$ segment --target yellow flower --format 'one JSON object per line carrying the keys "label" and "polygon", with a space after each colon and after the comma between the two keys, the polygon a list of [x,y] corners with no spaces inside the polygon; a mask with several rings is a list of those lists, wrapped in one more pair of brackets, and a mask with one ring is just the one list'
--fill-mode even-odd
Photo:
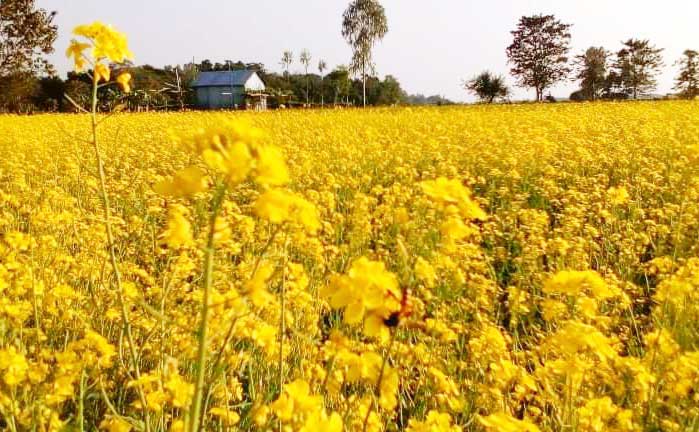
{"label": "yellow flower", "polygon": [[535,425],[527,421],[517,419],[505,413],[500,413],[492,414],[486,417],[478,416],[477,417],[479,421],[488,431],[497,432],[540,432],[539,428]]}
{"label": "yellow flower", "polygon": [[232,426],[238,423],[240,416],[236,412],[224,407],[214,407],[209,410],[209,414],[210,414],[216,417],[223,423],[228,426]]}
{"label": "yellow flower", "polygon": [[259,144],[263,136],[260,130],[244,122],[226,123],[198,131],[194,134],[182,134],[176,137],[181,144],[202,155],[204,162],[211,168],[227,175],[233,184],[245,179],[253,167],[255,161],[252,155],[251,149],[256,148]]}
{"label": "yellow flower", "polygon": [[3,374],[3,379],[8,386],[13,387],[25,381],[28,377],[29,365],[24,355],[16,350],[13,346],[11,346],[4,350],[0,350],[0,370]]}
{"label": "yellow flower", "polygon": [[248,144],[241,141],[232,144],[227,153],[227,162],[225,166],[225,170],[229,176],[229,181],[235,184],[244,180],[249,174],[252,168],[254,161],[249,148]]}
{"label": "yellow flower", "polygon": [[633,414],[632,411],[620,408],[613,403],[610,397],[601,397],[603,398],[592,399],[587,401],[584,406],[579,409],[579,430],[582,432],[599,432],[608,430],[612,430],[616,432],[630,432],[638,430],[632,419]]}
{"label": "yellow flower", "polygon": [[434,268],[429,262],[419,256],[416,261],[415,268],[415,274],[417,278],[421,280],[429,287],[433,287],[436,279],[436,273]]}
{"label": "yellow flower", "polygon": [[186,407],[189,403],[194,392],[194,385],[189,383],[178,374],[179,373],[171,373],[164,385],[165,390],[169,392],[170,401],[173,407],[180,408]]}
{"label": "yellow flower", "polygon": [[74,70],[77,72],[82,72],[86,65],[86,60],[84,55],[84,51],[92,46],[86,43],[82,43],[78,41],[73,39],[70,44],[66,52],[66,56],[70,59],[72,56],[74,63]]}
{"label": "yellow flower", "polygon": [[124,93],[129,93],[131,90],[130,82],[132,78],[130,73],[126,72],[123,73],[122,73],[117,77],[116,81],[121,87]]}
{"label": "yellow flower", "polygon": [[630,196],[628,192],[625,187],[621,186],[619,187],[612,187],[608,189],[607,194],[610,203],[614,205],[622,205],[629,201]]}
{"label": "yellow flower", "polygon": [[102,63],[95,64],[94,73],[94,78],[96,82],[104,81],[107,82],[110,80],[110,70],[108,66]]}
{"label": "yellow flower", "polygon": [[277,417],[283,421],[287,421],[291,420],[292,416],[300,416],[322,408],[322,396],[315,396],[310,393],[310,388],[309,383],[301,379],[298,379],[285,385],[283,393],[270,405],[270,409],[274,412]]}
{"label": "yellow flower", "polygon": [[278,148],[268,145],[266,146],[259,146],[257,149],[256,180],[260,184],[272,186],[280,186],[289,182],[288,168],[281,152]]}
{"label": "yellow flower", "polygon": [[461,429],[457,426],[452,424],[452,418],[448,413],[444,413],[433,410],[428,412],[425,421],[419,421],[415,419],[410,419],[406,432],[459,432]]}
{"label": "yellow flower", "polygon": [[115,63],[121,63],[127,59],[133,59],[133,55],[128,48],[126,36],[122,33],[117,31],[110,26],[97,21],[91,24],[78,26],[74,29],[73,33],[78,36],[82,36],[90,40],[93,45],[93,56],[96,61],[103,59],[107,59]]}
{"label": "yellow flower", "polygon": [[171,180],[165,180],[158,183],[153,186],[153,190],[157,193],[167,196],[180,197],[189,196],[206,190],[208,186],[205,174],[197,167],[191,166],[178,171]]}
{"label": "yellow flower", "polygon": [[588,292],[597,299],[607,299],[613,297],[618,294],[617,290],[610,287],[599,274],[593,271],[571,271],[565,270],[557,273],[544,284],[543,291],[548,294],[552,294],[556,293],[571,296],[576,296],[584,292]]}
{"label": "yellow flower", "polygon": [[461,216],[467,219],[480,220],[486,220],[487,216],[479,206],[472,200],[470,191],[459,181],[455,179],[448,180],[444,176],[434,180],[420,182],[420,185],[424,193],[441,206],[445,208],[449,206],[455,206],[459,209]]}
{"label": "yellow flower", "polygon": [[172,423],[169,429],[169,432],[184,432],[185,430],[185,424],[183,420],[181,419],[177,419],[172,422]]}
{"label": "yellow flower", "polygon": [[87,330],[85,334],[85,341],[100,354],[97,365],[102,368],[109,368],[112,364],[112,359],[116,354],[116,348],[103,336],[91,330]]}
{"label": "yellow flower", "polygon": [[260,217],[266,219],[275,224],[280,224],[284,222],[292,222],[305,228],[307,232],[314,234],[320,227],[320,223],[315,206],[298,195],[282,189],[271,189],[260,196],[255,203],[255,212]]}
{"label": "yellow flower", "polygon": [[100,423],[99,428],[107,431],[108,432],[130,432],[132,429],[132,425],[124,420],[118,417],[108,416]]}
{"label": "yellow flower", "polygon": [[174,205],[170,210],[167,228],[162,236],[165,243],[171,248],[176,249],[190,245],[193,242],[191,224],[187,219],[188,211],[184,206],[178,205]]}
{"label": "yellow flower", "polygon": [[310,414],[301,428],[298,432],[341,432],[343,429],[343,424],[341,416],[338,413],[334,412],[328,417],[324,410],[317,410]]}
{"label": "yellow flower", "polygon": [[380,387],[379,404],[383,410],[390,412],[394,410],[398,402],[397,397],[400,381],[399,373],[394,369],[387,367],[382,378]]}
{"label": "yellow flower", "polygon": [[372,261],[365,257],[361,257],[353,262],[347,274],[333,278],[322,294],[330,299],[330,305],[336,309],[344,308],[344,322],[348,324],[356,324],[362,321],[366,311],[368,315],[364,330],[367,335],[375,336],[381,333],[384,327],[383,320],[389,317],[391,313],[399,310],[402,294],[398,286],[397,279],[394,274],[386,270],[382,262]]}
{"label": "yellow flower", "polygon": [[267,282],[274,272],[274,266],[268,263],[262,263],[253,277],[244,285],[246,293],[253,305],[260,307],[268,306],[273,300],[274,296],[267,291]]}

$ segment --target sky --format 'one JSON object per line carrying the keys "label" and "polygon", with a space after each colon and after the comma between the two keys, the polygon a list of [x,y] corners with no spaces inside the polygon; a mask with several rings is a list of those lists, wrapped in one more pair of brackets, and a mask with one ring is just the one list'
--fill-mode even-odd
{"label": "sky", "polygon": [[[511,41],[511,34],[520,16],[542,13],[555,15],[563,22],[572,24],[571,55],[579,54],[588,46],[603,46],[609,50],[618,51],[622,41],[632,37],[648,39],[663,51],[665,63],[656,94],[671,92],[677,69],[674,64],[686,48],[699,49],[699,35],[696,24],[699,13],[699,1],[689,0],[505,0],[476,1],[471,0],[383,0],[390,31],[375,49],[374,56],[379,76],[394,75],[408,93],[438,94],[456,101],[473,100],[462,88],[462,81],[486,69],[504,75],[514,91],[514,99],[533,98],[533,91],[515,87],[515,80],[509,76],[505,50]],[[348,63],[352,52],[341,36],[342,14],[350,0],[119,0],[36,0],[40,7],[58,12],[55,22],[59,28],[59,37],[51,60],[62,75],[70,69],[64,53],[71,38],[70,32],[76,25],[98,20],[111,24],[127,34],[136,63],[157,66],[182,64],[196,60],[262,62],[268,70],[281,71],[279,63],[283,50],[291,50],[296,55],[292,71],[303,71],[297,55],[305,48],[311,52],[314,73],[319,59],[324,59],[330,67]],[[551,95],[566,98],[577,86],[569,81],[552,88]]]}

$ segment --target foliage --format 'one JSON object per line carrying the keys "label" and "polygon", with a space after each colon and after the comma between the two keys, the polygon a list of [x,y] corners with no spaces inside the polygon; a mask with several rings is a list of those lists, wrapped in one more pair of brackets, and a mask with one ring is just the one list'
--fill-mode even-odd
{"label": "foliage", "polygon": [[623,48],[618,51],[613,66],[615,73],[612,77],[612,84],[618,91],[626,94],[635,99],[654,90],[657,84],[656,76],[663,65],[661,53],[663,49],[656,48],[650,44],[650,40],[629,39],[623,43]]}
{"label": "foliage", "polygon": [[569,45],[571,36],[569,30],[571,25],[562,23],[552,15],[521,16],[516,30],[512,31],[513,41],[506,51],[509,61],[512,65],[511,74],[516,77],[520,86],[536,89],[536,101],[542,101],[544,97],[544,92],[553,85],[567,78],[571,70],[568,64]]}
{"label": "foliage", "polygon": [[32,111],[34,107],[33,101],[37,98],[40,88],[37,80],[31,75],[27,73],[17,73],[0,77],[0,109],[10,112],[19,113],[27,113]]}
{"label": "foliage", "polygon": [[57,37],[57,28],[53,23],[56,12],[48,12],[43,9],[37,9],[35,0],[1,0],[0,5],[0,77],[16,74],[50,73],[53,69],[43,56],[53,52],[53,44]]}
{"label": "foliage", "polygon": [[282,57],[280,61],[280,65],[284,68],[285,74],[288,78],[289,72],[289,68],[290,66],[293,62],[293,52],[289,50],[285,50],[287,51],[284,51]]}
{"label": "foliage", "polygon": [[586,100],[596,100],[601,98],[604,94],[607,82],[608,60],[609,52],[602,47],[590,47],[582,54],[575,57],[575,61],[577,68],[576,75],[576,79],[580,81],[580,98]]}
{"label": "foliage", "polygon": [[353,0],[343,14],[342,35],[350,46],[353,52],[349,68],[351,73],[361,75],[363,84],[363,105],[366,106],[366,76],[375,71],[373,60],[372,50],[376,43],[382,39],[388,31],[388,26],[384,8],[377,0]]}
{"label": "foliage", "polygon": [[309,104],[309,88],[308,69],[310,65],[312,58],[310,52],[305,49],[301,52],[300,59],[300,63],[304,66],[306,77],[306,90],[305,94],[306,98],[306,104]]}
{"label": "foliage", "polygon": [[320,87],[321,103],[321,107],[324,106],[324,72],[327,68],[327,64],[324,59],[320,59],[318,62],[318,71],[320,75]]}
{"label": "foliage", "polygon": [[680,91],[681,96],[688,99],[692,99],[699,96],[699,52],[692,50],[685,50],[682,58],[676,63],[680,66],[680,70],[676,80],[675,90]]}
{"label": "foliage", "polygon": [[405,103],[409,105],[439,105],[437,106],[446,105],[453,105],[454,102],[440,95],[434,95],[426,96],[422,94],[413,94],[405,96]]}
{"label": "foliage", "polygon": [[505,99],[509,96],[510,91],[505,82],[504,77],[493,74],[489,71],[485,71],[463,84],[464,88],[468,91],[477,96],[483,101],[491,103],[497,99]]}

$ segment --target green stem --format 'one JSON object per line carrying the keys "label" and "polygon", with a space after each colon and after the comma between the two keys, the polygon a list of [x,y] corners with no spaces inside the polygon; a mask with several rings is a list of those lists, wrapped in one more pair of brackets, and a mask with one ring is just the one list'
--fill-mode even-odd
{"label": "green stem", "polygon": [[205,378],[208,344],[208,332],[209,298],[213,280],[213,272],[215,249],[215,225],[226,190],[226,182],[222,182],[218,187],[212,199],[209,229],[205,254],[205,269],[204,288],[201,307],[201,311],[200,324],[198,332],[198,347],[196,367],[196,385],[189,418],[189,432],[197,432],[203,423],[201,410],[205,385]]}
{"label": "green stem", "polygon": [[[285,233],[282,269],[282,277],[280,295],[280,305],[281,309],[280,324],[280,334],[279,351],[278,364],[279,378],[278,376],[279,384],[279,394],[281,395],[283,391],[284,378],[283,367],[284,364],[283,359],[284,335],[286,330],[285,319],[285,299],[286,277],[287,255],[287,245],[288,237]],[[279,425],[279,429],[281,432],[282,426],[281,419]]]}
{"label": "green stem", "polygon": [[85,373],[83,369],[81,373],[79,396],[78,416],[77,420],[79,429],[80,432],[84,432],[84,404],[85,382]]}
{"label": "green stem", "polygon": [[371,413],[375,404],[375,400],[380,397],[380,389],[386,366],[394,343],[398,332],[394,329],[391,334],[389,345],[384,355],[380,371],[378,377],[374,392],[375,397],[371,399],[371,402],[364,419],[363,423],[362,432],[366,432],[368,425],[368,421]]}

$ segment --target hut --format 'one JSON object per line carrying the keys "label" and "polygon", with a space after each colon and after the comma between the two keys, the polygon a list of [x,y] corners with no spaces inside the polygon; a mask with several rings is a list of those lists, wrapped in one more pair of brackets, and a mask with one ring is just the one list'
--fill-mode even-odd
{"label": "hut", "polygon": [[264,83],[256,71],[250,70],[233,70],[229,71],[217,71],[201,72],[191,86],[196,91],[197,107],[205,109],[246,109],[265,110],[267,106],[267,96]]}

